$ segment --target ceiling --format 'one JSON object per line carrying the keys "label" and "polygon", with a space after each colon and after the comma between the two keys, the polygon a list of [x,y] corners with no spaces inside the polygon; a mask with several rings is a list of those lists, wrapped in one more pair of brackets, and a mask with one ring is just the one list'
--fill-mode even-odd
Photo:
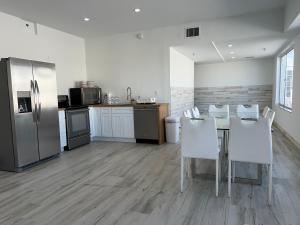
{"label": "ceiling", "polygon": [[[175,25],[187,23],[195,21],[220,18],[265,10],[276,8],[283,7],[286,1],[284,0],[89,0],[88,0],[0,0],[0,11],[23,18],[23,19],[45,25],[83,37],[91,37],[115,34],[171,25]],[[141,13],[135,13],[133,8],[141,8]],[[84,17],[89,17],[91,20],[87,22],[82,21]]]}
{"label": "ceiling", "polygon": [[[290,41],[293,34],[283,34],[277,36],[261,37],[235,40],[231,41],[214,41],[215,45],[222,56],[225,62],[244,60],[247,60],[255,58],[262,58],[271,57],[275,55],[280,49]],[[176,46],[175,49],[181,53],[193,60],[197,63],[206,63],[223,62],[223,60],[218,53],[211,41],[201,41],[191,44],[186,44],[183,46]],[[228,47],[228,44],[232,44],[232,48]]]}

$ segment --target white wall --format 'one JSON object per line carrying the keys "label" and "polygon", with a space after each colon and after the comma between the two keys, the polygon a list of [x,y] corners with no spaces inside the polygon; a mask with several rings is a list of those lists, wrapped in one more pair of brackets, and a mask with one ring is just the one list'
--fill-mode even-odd
{"label": "white wall", "polygon": [[184,111],[193,107],[194,107],[194,61],[182,54],[172,47],[170,49],[170,84],[171,90],[170,105],[171,103],[170,111],[172,116],[182,116],[183,112]]}
{"label": "white wall", "polygon": [[252,60],[231,62],[221,63],[203,64],[199,64],[195,66],[195,87],[212,87],[235,86],[263,85],[270,85],[273,83],[274,69],[274,62],[273,58],[266,58],[264,59],[258,59]]}
{"label": "white wall", "polygon": [[[279,107],[277,100],[278,89],[277,85],[276,78],[278,78],[278,74],[277,72],[277,77],[274,77],[274,87],[276,90],[273,94],[273,107],[276,112],[275,120],[281,128],[282,128],[296,141],[300,144],[300,36],[298,36],[295,40],[294,46],[295,50],[295,60],[293,87],[293,104],[292,108],[293,108],[292,112],[289,112]],[[274,66],[276,72],[277,69],[275,65],[275,67]],[[274,60],[277,61],[277,58]]]}
{"label": "white wall", "polygon": [[87,71],[89,80],[95,80],[106,91],[110,91],[115,95],[124,98],[126,97],[126,89],[128,86],[132,87],[134,96],[153,96],[156,90],[158,93],[158,100],[162,102],[170,102],[170,67],[169,48],[172,46],[182,46],[188,43],[193,43],[194,39],[188,39],[184,38],[184,30],[187,26],[198,25],[201,27],[201,40],[206,41],[233,40],[241,38],[261,37],[281,34],[283,29],[283,15],[281,10],[257,13],[250,15],[246,15],[217,20],[205,21],[197,23],[181,25],[143,31],[139,31],[144,34],[144,39],[138,40],[136,37],[137,32],[116,35],[103,38],[91,38],[86,40]]}
{"label": "white wall", "polygon": [[86,41],[87,63],[88,79],[96,81],[105,93],[109,91],[114,95],[121,97],[124,101],[126,98],[126,90],[129,85],[132,89],[133,98],[142,97],[157,97],[158,102],[169,102],[170,95],[169,58],[169,47],[165,42],[164,38],[168,37],[168,32],[164,29],[156,29],[149,31],[143,31],[144,39],[141,40],[136,37],[136,33],[122,34],[100,39],[89,39]]}
{"label": "white wall", "polygon": [[[1,13],[0,14],[0,26],[2,29],[0,40],[0,57],[15,57],[56,63],[58,94],[67,94],[69,88],[74,86],[74,82],[80,80],[86,80],[86,74],[85,44],[83,39],[42,25],[37,24],[37,36],[34,31],[34,25],[16,17]],[[31,26],[25,27],[27,22]]]}
{"label": "white wall", "polygon": [[171,46],[170,51],[170,86],[173,87],[194,87],[194,61],[185,56],[177,51],[173,48]]}
{"label": "white wall", "polygon": [[298,26],[299,26],[299,21],[294,21],[299,17],[300,11],[300,1],[298,0],[288,0],[286,5],[285,12],[284,20],[285,18],[284,25],[285,30],[287,30],[295,28]]}

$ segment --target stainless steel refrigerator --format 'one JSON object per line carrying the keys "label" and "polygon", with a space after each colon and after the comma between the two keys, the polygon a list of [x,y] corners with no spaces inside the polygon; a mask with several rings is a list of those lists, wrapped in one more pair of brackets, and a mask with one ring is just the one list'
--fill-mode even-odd
{"label": "stainless steel refrigerator", "polygon": [[60,150],[59,123],[58,116],[57,93],[55,65],[50,63],[41,62],[14,58],[1,59],[0,68],[0,162],[0,170],[13,171],[19,171],[40,161],[59,154]]}

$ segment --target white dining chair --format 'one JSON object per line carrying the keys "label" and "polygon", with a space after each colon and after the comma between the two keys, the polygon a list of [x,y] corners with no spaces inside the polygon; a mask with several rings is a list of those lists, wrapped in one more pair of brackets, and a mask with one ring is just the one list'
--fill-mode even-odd
{"label": "white dining chair", "polygon": [[208,108],[209,116],[212,117],[216,117],[220,116],[225,117],[229,117],[229,105],[209,105],[209,110]]}
{"label": "white dining chair", "polygon": [[[217,118],[219,117],[224,118],[222,117],[229,118],[229,105],[209,105],[209,117],[213,117]],[[224,143],[224,131],[220,131],[218,130],[217,132],[219,141],[221,148],[225,150],[225,147],[226,143]]]}
{"label": "white dining chair", "polygon": [[184,110],[184,117],[188,118],[192,118],[192,114],[190,110],[186,110],[185,112]]}
{"label": "white dining chair", "polygon": [[272,127],[273,122],[275,117],[275,113],[276,115],[275,111],[274,111],[271,109],[270,108],[267,114],[267,117],[270,121],[270,126]]}
{"label": "white dining chair", "polygon": [[181,152],[181,192],[183,192],[183,185],[185,170],[184,172],[185,164],[185,160],[193,158],[216,160],[216,196],[218,196],[218,185],[220,172],[219,159],[219,152],[217,136],[216,122],[214,118],[209,118],[206,120],[194,120],[187,118],[182,118],[182,129]]}
{"label": "white dining chair", "polygon": [[196,106],[192,108],[192,114],[193,118],[200,118],[200,113],[198,107],[197,108]]}
{"label": "white dining chair", "polygon": [[262,115],[265,119],[266,117],[267,119],[268,113],[270,109],[268,106],[266,106],[263,111],[262,114]]}
{"label": "white dining chair", "polygon": [[257,118],[258,120],[259,116],[259,106],[258,104],[254,104],[252,105],[238,105],[237,108],[237,113],[238,117],[243,118],[251,117],[252,118]]}
{"label": "white dining chair", "polygon": [[268,166],[269,170],[269,202],[271,205],[272,193],[272,166],[273,158],[272,143],[272,139],[270,123],[269,119],[265,118],[261,118],[256,122],[252,122],[251,124],[243,122],[240,118],[232,118],[230,125],[230,133],[228,151],[228,195],[231,196],[231,169],[232,163],[237,162],[235,161],[269,165]]}

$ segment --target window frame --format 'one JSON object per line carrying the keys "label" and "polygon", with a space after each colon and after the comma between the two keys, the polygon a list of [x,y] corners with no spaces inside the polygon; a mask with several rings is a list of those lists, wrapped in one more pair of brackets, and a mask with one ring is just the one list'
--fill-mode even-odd
{"label": "window frame", "polygon": [[[285,104],[282,104],[281,101],[281,73],[282,69],[281,65],[282,61],[281,61],[283,57],[288,55],[290,52],[294,50],[293,68],[293,72],[295,67],[295,50],[294,45],[292,45],[287,48],[279,55],[278,56],[278,61],[277,61],[279,68],[278,73],[279,71],[277,82],[278,80],[277,88],[278,86],[278,105],[283,109],[289,112],[292,112],[293,108],[293,88],[292,89],[292,102],[291,107],[289,107]],[[293,73],[293,83],[292,87],[295,87],[294,86],[294,71]],[[286,92],[286,84],[285,82],[284,92]],[[285,95],[284,93],[284,97],[285,99]]]}

